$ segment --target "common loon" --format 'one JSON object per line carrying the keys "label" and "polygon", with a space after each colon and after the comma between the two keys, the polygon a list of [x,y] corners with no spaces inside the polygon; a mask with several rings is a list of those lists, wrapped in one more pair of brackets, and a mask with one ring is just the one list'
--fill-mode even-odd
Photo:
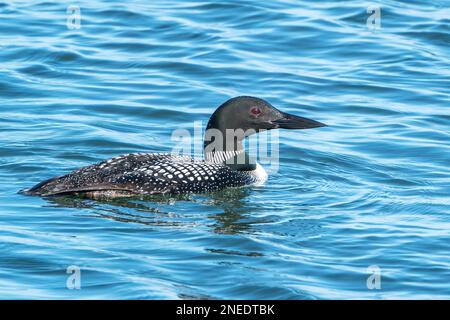
{"label": "common loon", "polygon": [[201,193],[220,190],[226,187],[236,187],[263,182],[267,179],[267,175],[262,167],[244,151],[242,142],[245,137],[263,130],[269,130],[278,128],[293,129],[305,129],[325,126],[325,124],[309,119],[285,113],[278,110],[265,100],[248,96],[241,96],[230,99],[217,108],[210,118],[206,128],[204,140],[204,160],[196,160],[192,157],[167,154],[147,153],[134,153],[120,156],[76,170],[68,174],[43,181],[23,193],[31,195],[51,196],[77,194],[90,198],[161,194],[172,194]]}

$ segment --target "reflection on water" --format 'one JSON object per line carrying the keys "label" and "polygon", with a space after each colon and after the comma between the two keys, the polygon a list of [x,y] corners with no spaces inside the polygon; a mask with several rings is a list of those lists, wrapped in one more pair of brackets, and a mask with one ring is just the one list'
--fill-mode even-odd
{"label": "reflection on water", "polygon": [[173,206],[176,204],[184,206],[191,205],[194,209],[193,215],[202,215],[202,207],[207,206],[220,211],[220,213],[206,215],[215,222],[207,225],[215,232],[231,234],[249,231],[251,227],[251,220],[245,219],[251,212],[246,204],[245,198],[253,191],[248,188],[230,188],[222,191],[201,195],[176,195],[172,196],[156,195],[133,197],[127,197],[98,200],[92,200],[77,196],[66,196],[50,197],[46,198],[50,205],[55,207],[85,209],[91,209],[90,212],[94,212],[94,216],[122,222],[137,223],[152,226],[168,226],[172,227],[183,226],[189,226],[189,220],[184,219],[185,217],[176,213]]}

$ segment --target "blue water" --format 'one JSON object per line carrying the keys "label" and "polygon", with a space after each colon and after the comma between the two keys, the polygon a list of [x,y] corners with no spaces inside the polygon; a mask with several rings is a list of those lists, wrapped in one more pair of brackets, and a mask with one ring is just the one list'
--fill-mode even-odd
{"label": "blue water", "polygon": [[[210,1],[25,1],[1,1],[0,7],[0,298],[28,298],[187,299],[191,298],[258,299],[356,299],[450,298],[450,1],[266,1],[226,1],[221,4]],[[264,186],[179,198],[140,199],[100,202],[72,198],[46,199],[21,195],[16,192],[40,181],[113,156],[131,152],[168,152],[176,142],[170,140],[173,129],[192,129],[194,120],[205,123],[216,107],[230,97],[246,94],[264,98],[280,109],[327,123],[329,127],[309,131],[280,131],[280,168]],[[67,7],[76,4],[81,10],[81,29],[68,29]],[[381,9],[379,29],[367,27],[367,7],[378,3]],[[68,266],[81,268],[80,289],[67,289]],[[368,289],[367,280],[379,279],[381,288]]]}

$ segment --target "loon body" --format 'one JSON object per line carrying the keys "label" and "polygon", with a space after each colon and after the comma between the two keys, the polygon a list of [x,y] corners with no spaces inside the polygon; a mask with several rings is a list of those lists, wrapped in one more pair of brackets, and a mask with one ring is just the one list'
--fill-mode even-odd
{"label": "loon body", "polygon": [[[205,159],[200,161],[190,157],[167,154],[147,153],[134,153],[120,156],[76,170],[68,174],[43,181],[24,192],[30,195],[51,196],[77,194],[93,198],[130,196],[137,195],[202,193],[221,190],[227,187],[236,187],[262,183],[267,179],[267,175],[262,167],[244,151],[242,144],[244,138],[259,131],[279,128],[296,129],[305,129],[326,126],[320,122],[284,113],[276,109],[264,100],[252,97],[238,97],[229,100],[223,104],[214,112],[209,121],[205,132],[204,151]],[[233,135],[230,135],[228,130],[232,130]]]}

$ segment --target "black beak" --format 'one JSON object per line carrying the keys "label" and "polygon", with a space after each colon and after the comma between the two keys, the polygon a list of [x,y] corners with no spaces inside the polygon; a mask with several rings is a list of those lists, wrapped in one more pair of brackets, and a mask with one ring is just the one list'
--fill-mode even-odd
{"label": "black beak", "polygon": [[326,124],[313,120],[306,118],[293,115],[285,113],[282,113],[282,118],[273,121],[271,122],[277,126],[274,128],[295,129],[306,129],[322,127],[326,126]]}

